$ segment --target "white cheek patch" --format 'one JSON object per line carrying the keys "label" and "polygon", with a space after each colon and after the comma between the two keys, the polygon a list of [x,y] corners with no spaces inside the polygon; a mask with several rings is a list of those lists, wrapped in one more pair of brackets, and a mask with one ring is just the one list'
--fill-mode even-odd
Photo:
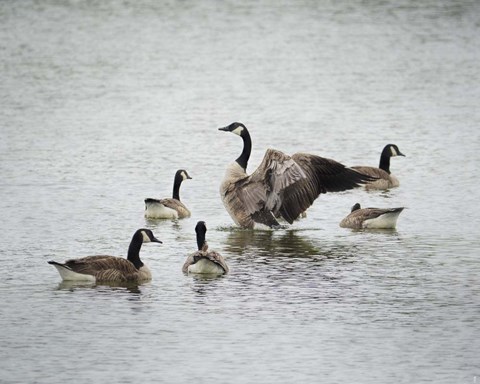
{"label": "white cheek patch", "polygon": [[150,238],[149,237],[144,230],[143,232],[142,230],[143,242],[146,243],[151,242]]}
{"label": "white cheek patch", "polygon": [[236,129],[231,132],[235,134],[236,134],[240,136],[241,136],[241,135],[243,131],[243,127],[237,127]]}
{"label": "white cheek patch", "polygon": [[187,179],[187,176],[185,172],[182,172],[181,176],[182,174],[182,179],[185,180]]}
{"label": "white cheek patch", "polygon": [[392,147],[394,146],[390,147],[391,151],[391,156],[393,157],[398,156],[398,154],[394,147]]}

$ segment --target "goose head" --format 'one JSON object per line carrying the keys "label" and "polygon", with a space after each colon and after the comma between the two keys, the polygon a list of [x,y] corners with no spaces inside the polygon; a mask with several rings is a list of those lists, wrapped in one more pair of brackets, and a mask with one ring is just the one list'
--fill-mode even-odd
{"label": "goose head", "polygon": [[219,128],[220,131],[231,132],[239,136],[243,139],[244,146],[241,154],[236,160],[239,166],[245,171],[247,167],[251,152],[252,144],[251,138],[249,132],[246,127],[241,122],[235,122],[223,128]]}
{"label": "goose head", "polygon": [[185,169],[181,169],[177,171],[175,175],[175,180],[183,181],[188,179],[192,179],[192,178]]}
{"label": "goose head", "polygon": [[152,242],[161,243],[163,242],[156,238],[151,230],[145,228],[141,228],[136,231],[133,236],[130,244],[128,250],[127,260],[131,261],[138,270],[145,264],[140,260],[139,253],[143,243],[148,243]]}
{"label": "goose head", "polygon": [[244,137],[242,136],[249,132],[248,131],[244,124],[243,124],[239,122],[235,122],[225,127],[219,128],[218,130],[222,131],[231,132],[238,135]]}
{"label": "goose head", "polygon": [[353,205],[351,209],[351,212],[353,212],[361,208],[361,205],[358,203],[357,203]]}
{"label": "goose head", "polygon": [[198,250],[202,251],[206,251],[208,248],[205,238],[206,230],[207,232],[206,223],[203,221],[198,221],[196,225],[195,230],[196,233]]}
{"label": "goose head", "polygon": [[389,144],[387,145],[386,145],[383,151],[384,153],[390,157],[401,156],[406,156],[402,153],[401,153],[397,145],[393,144]]}
{"label": "goose head", "polygon": [[143,228],[138,230],[137,231],[135,235],[136,236],[141,236],[142,240],[142,243],[147,243],[151,242],[162,243],[162,241],[161,241],[155,237],[152,231],[148,229]]}

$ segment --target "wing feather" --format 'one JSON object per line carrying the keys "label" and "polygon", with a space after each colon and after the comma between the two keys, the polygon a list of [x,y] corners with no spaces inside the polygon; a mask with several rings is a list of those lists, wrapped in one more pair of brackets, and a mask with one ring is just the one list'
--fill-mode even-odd
{"label": "wing feather", "polygon": [[368,181],[372,180],[371,177],[362,174],[334,160],[314,155],[301,153],[296,153],[291,158],[303,169],[307,179],[303,179],[289,186],[284,190],[282,204],[278,212],[287,222],[291,223],[303,212],[312,205],[316,198],[322,193],[343,191],[358,187]]}
{"label": "wing feather", "polygon": [[224,259],[218,252],[211,250],[204,254],[204,257],[217,264],[220,266],[224,269],[225,273],[228,273],[229,269]]}
{"label": "wing feather", "polygon": [[185,273],[189,272],[188,271],[188,267],[194,263],[194,257],[195,253],[189,254],[182,268],[182,272]]}
{"label": "wing feather", "polygon": [[172,198],[157,199],[151,198],[146,198],[145,200],[145,204],[147,205],[154,204],[158,204],[162,205],[167,208],[174,210],[178,213],[179,218],[183,218],[188,217],[192,214],[191,213],[185,205],[179,200]]}
{"label": "wing feather", "polygon": [[385,171],[382,169],[374,167],[366,166],[353,166],[351,168],[361,173],[362,174],[381,179],[389,179],[390,175]]}
{"label": "wing feather", "polygon": [[253,214],[264,210],[271,211],[279,204],[282,190],[306,177],[304,172],[300,166],[289,156],[277,150],[272,149],[268,149],[259,167],[249,176],[238,181],[234,187],[238,194],[239,199],[243,202],[248,214]]}
{"label": "wing feather", "polygon": [[170,208],[178,212],[179,216],[181,218],[190,216],[190,212],[186,206],[179,200],[171,198],[164,198],[166,199],[161,199],[159,202],[168,208]]}
{"label": "wing feather", "polygon": [[127,281],[131,275],[136,276],[139,272],[132,263],[126,259],[112,256],[89,256],[84,258],[68,260],[64,264],[73,271],[78,273],[91,275],[95,276],[98,281],[115,280],[119,281],[123,280],[122,275]]}
{"label": "wing feather", "polygon": [[218,265],[227,273],[229,272],[229,268],[224,259],[218,252],[212,250],[208,251],[197,251],[189,255],[182,268],[183,273],[188,273],[188,267],[193,264],[197,263],[201,259],[207,259],[214,263]]}

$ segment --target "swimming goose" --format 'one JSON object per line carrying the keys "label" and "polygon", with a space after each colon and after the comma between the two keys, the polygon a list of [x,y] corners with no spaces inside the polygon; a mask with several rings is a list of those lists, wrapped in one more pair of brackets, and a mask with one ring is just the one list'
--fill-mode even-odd
{"label": "swimming goose", "polygon": [[153,219],[173,219],[190,217],[191,214],[187,207],[181,202],[179,192],[181,183],[187,179],[192,179],[186,171],[181,169],[176,172],[174,180],[173,191],[172,198],[157,199],[151,198],[145,198],[145,217]]}
{"label": "swimming goose", "polygon": [[247,175],[246,170],[251,151],[252,144],[249,132],[243,123],[236,122],[218,130],[235,133],[243,139],[243,150],[240,156],[228,166],[220,190],[221,198],[228,212],[236,224],[245,228],[255,228],[263,225],[272,228],[280,226],[276,218],[282,218],[291,224],[308,208],[321,193],[342,191],[354,188],[373,179],[347,167],[333,160],[305,153],[299,153],[289,156],[277,150],[268,149],[265,154],[262,163],[251,175]]}
{"label": "swimming goose", "polygon": [[381,152],[379,167],[359,166],[353,166],[352,168],[363,174],[379,178],[364,185],[367,190],[374,189],[378,189],[383,190],[400,186],[397,178],[390,173],[390,158],[397,156],[405,156],[395,144],[387,144]]}
{"label": "swimming goose", "polygon": [[140,260],[139,252],[143,243],[154,242],[163,243],[157,239],[149,229],[139,229],[134,234],[129,246],[127,259],[119,257],[102,255],[96,256],[89,256],[81,258],[68,260],[64,263],[60,263],[55,261],[48,261],[48,263],[56,267],[63,281],[117,282],[137,282],[151,280],[151,273],[147,266]]}
{"label": "swimming goose", "polygon": [[204,221],[199,221],[195,228],[197,240],[198,251],[195,252],[189,255],[182,268],[183,273],[212,274],[221,274],[228,273],[229,269],[223,257],[218,253],[214,251],[208,250],[208,245],[205,240],[205,236],[207,229]]}
{"label": "swimming goose", "polygon": [[351,213],[340,222],[340,227],[356,229],[368,228],[381,229],[392,229],[396,227],[396,223],[399,215],[405,207],[383,209],[379,208],[361,208],[360,204],[356,203],[351,209]]}

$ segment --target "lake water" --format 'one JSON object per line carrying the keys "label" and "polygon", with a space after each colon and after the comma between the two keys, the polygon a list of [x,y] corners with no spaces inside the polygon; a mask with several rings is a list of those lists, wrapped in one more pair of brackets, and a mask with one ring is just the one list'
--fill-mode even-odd
{"label": "lake water", "polygon": [[[0,383],[190,383],[480,383],[480,208],[477,176],[480,162],[480,3],[476,1],[242,1],[0,1],[0,274]],[[291,154],[300,150],[335,159],[347,165],[377,165],[382,147],[389,142],[397,144],[406,157],[392,159],[391,169],[402,185],[388,192],[351,191],[321,196],[309,210],[307,218],[277,232],[237,230],[221,204],[218,190],[226,165],[240,155],[241,139],[216,129],[238,120],[250,129],[254,145],[248,171],[253,171],[269,146]],[[58,273],[47,261],[105,253],[124,257],[133,232],[143,226],[151,229],[164,244],[145,244],[141,257],[152,271],[153,281],[138,286],[76,285],[61,283]],[[184,276],[180,269],[188,253],[196,249],[194,228],[197,220],[206,220],[208,244],[226,257],[232,273],[218,279]],[[182,185],[181,197],[194,214],[182,221],[145,221],[143,198],[170,196],[175,170],[185,167],[193,178]],[[353,231],[337,226],[356,201],[365,206],[406,207],[394,231]]]}

